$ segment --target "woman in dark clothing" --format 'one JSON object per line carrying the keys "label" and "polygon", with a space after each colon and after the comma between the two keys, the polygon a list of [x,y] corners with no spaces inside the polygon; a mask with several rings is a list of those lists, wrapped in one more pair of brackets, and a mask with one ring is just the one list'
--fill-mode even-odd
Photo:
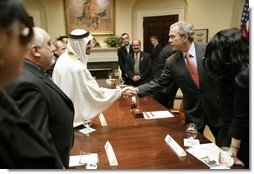
{"label": "woman in dark clothing", "polygon": [[221,106],[222,114],[218,125],[220,129],[218,136],[218,143],[222,146],[226,146],[230,147],[230,151],[235,159],[235,165],[244,165],[245,168],[249,168],[249,97],[249,45],[248,41],[241,33],[238,29],[226,29],[217,33],[208,44],[205,53],[204,65],[209,72],[211,76],[217,79],[219,94],[219,101]]}
{"label": "woman in dark clothing", "polygon": [[32,23],[25,9],[21,0],[1,0],[0,3],[0,168],[11,169],[21,169],[25,168],[28,169],[35,168],[40,169],[45,168],[49,169],[56,168],[64,168],[59,157],[54,148],[49,145],[47,141],[34,129],[30,125],[20,113],[12,99],[7,95],[3,87],[22,72],[23,58],[26,52],[29,43],[33,35]]}

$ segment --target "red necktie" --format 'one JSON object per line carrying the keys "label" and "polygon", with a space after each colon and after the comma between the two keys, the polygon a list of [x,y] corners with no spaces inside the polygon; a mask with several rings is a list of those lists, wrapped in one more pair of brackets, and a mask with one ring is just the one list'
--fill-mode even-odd
{"label": "red necktie", "polygon": [[185,55],[187,66],[187,68],[190,74],[192,79],[198,88],[199,88],[199,78],[198,73],[196,68],[190,59],[191,57],[192,56],[188,53],[185,54]]}

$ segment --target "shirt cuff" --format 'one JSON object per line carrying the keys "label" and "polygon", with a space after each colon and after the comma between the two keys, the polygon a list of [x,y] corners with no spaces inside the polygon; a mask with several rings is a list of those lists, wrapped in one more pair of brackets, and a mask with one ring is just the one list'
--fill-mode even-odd
{"label": "shirt cuff", "polygon": [[139,91],[137,87],[135,87],[136,93],[139,94]]}

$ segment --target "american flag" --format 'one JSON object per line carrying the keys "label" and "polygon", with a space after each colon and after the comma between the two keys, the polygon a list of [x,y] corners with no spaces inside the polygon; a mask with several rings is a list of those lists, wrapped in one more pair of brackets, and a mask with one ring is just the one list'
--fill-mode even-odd
{"label": "american flag", "polygon": [[241,31],[246,38],[249,38],[249,0],[245,0],[245,2],[242,14],[240,28]]}

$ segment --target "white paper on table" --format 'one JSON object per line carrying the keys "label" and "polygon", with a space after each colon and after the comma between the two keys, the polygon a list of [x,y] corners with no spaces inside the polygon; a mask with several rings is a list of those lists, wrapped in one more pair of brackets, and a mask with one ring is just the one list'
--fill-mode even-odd
{"label": "white paper on table", "polygon": [[184,141],[184,146],[189,147],[197,145],[200,145],[200,141],[197,139],[189,139],[185,138]]}
{"label": "white paper on table", "polygon": [[143,112],[144,118],[147,119],[151,119],[164,118],[168,118],[173,117],[175,116],[168,111],[166,110],[164,111],[157,111],[147,112]]}
{"label": "white paper on table", "polygon": [[104,113],[100,113],[99,115],[99,119],[102,126],[107,126],[107,123],[103,114]]}
{"label": "white paper on table", "polygon": [[86,134],[86,135],[92,132],[96,131],[97,130],[90,127],[86,127],[88,128],[84,128],[78,131],[81,131],[79,132]]}
{"label": "white paper on table", "polygon": [[109,142],[110,141],[107,141],[104,147],[106,151],[107,156],[109,161],[110,166],[118,166],[118,162],[112,146]]}
{"label": "white paper on table", "polygon": [[207,144],[202,144],[190,147],[190,148],[186,150],[188,152],[207,165],[211,169],[229,169],[219,164],[219,155],[221,150],[218,146],[213,143],[205,143]]}
{"label": "white paper on table", "polygon": [[89,153],[82,155],[78,155],[70,156],[69,161],[69,167],[81,166],[82,165],[90,163],[95,164],[97,164],[99,162],[98,153]]}

